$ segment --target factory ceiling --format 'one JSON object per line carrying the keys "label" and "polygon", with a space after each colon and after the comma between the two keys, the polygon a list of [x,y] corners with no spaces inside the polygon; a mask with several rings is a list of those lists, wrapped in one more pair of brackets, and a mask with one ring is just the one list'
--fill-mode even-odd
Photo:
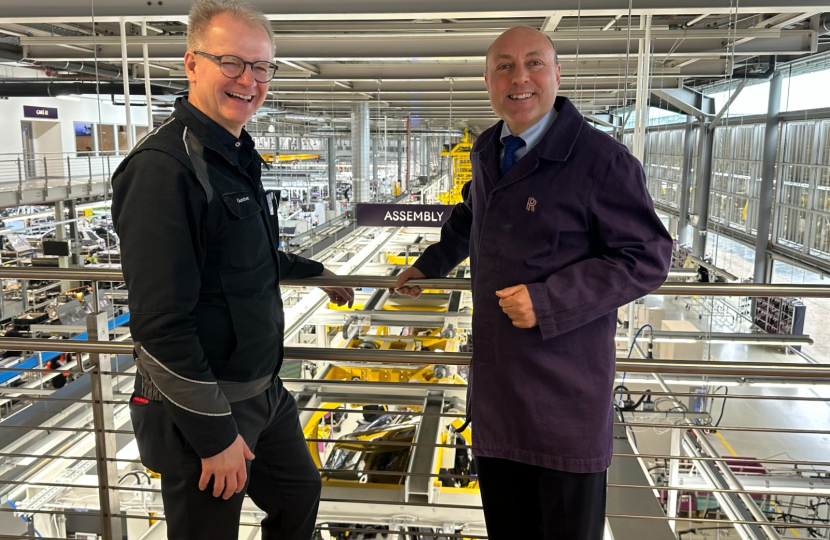
{"label": "factory ceiling", "polygon": [[[494,122],[482,76],[486,49],[500,32],[515,25],[528,25],[547,33],[555,42],[562,67],[562,92],[586,114],[615,112],[632,103],[636,96],[637,54],[648,33],[651,45],[650,88],[660,90],[696,87],[766,71],[773,56],[780,66],[829,49],[821,35],[830,34],[826,1],[714,0],[680,2],[673,0],[523,0],[511,3],[493,0],[451,3],[434,0],[411,2],[368,0],[290,1],[252,1],[271,18],[276,38],[276,61],[280,64],[263,116],[312,120],[348,117],[352,102],[371,101],[373,118],[386,118],[388,126],[398,128],[407,115],[430,126],[467,125],[480,129]],[[110,76],[107,80],[120,80],[122,63],[122,32],[126,38],[126,58],[131,81],[141,83],[146,75],[166,93],[186,83],[181,59],[185,51],[187,0],[64,0],[58,4],[50,0],[0,1],[0,82],[89,82],[91,66]],[[159,104],[169,103],[170,96],[158,96]],[[150,69],[145,72],[145,45]]]}

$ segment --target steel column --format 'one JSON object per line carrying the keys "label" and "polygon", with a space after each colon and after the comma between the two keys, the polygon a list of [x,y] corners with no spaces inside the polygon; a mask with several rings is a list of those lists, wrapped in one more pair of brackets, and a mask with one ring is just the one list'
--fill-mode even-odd
{"label": "steel column", "polygon": [[410,155],[411,139],[411,116],[407,115],[406,132],[406,162],[405,177],[402,181],[401,186],[401,192],[408,190],[409,186],[410,170],[410,165],[411,159]]}
{"label": "steel column", "polygon": [[369,104],[364,102],[352,103],[351,118],[351,150],[352,198],[354,203],[368,202],[369,162],[370,143],[369,118]]}
{"label": "steel column", "polygon": [[336,142],[334,137],[329,137],[327,141],[328,182],[329,198],[329,210],[333,213],[331,218],[336,217],[339,213],[337,202],[337,194],[336,190],[337,178],[336,151]]}
{"label": "steel column", "polygon": [[378,154],[379,148],[378,139],[374,138],[375,139],[371,139],[371,150],[372,154],[371,158],[372,166],[372,181],[377,182],[379,178],[378,169]]}
{"label": "steel column", "polygon": [[127,24],[126,19],[122,17],[119,22],[120,26],[121,50],[122,70],[125,116],[125,128],[127,132],[127,147],[131,149],[134,145],[134,140],[132,132],[131,110],[130,99],[130,91],[129,87],[130,81],[126,30],[127,32]]}
{"label": "steel column", "polygon": [[767,250],[769,239],[770,224],[772,217],[775,170],[779,132],[779,121],[780,103],[783,77],[780,71],[771,78],[764,142],[761,181],[757,219],[757,228],[755,252],[754,277],[754,283],[767,283],[770,268]]}
{"label": "steel column", "polygon": [[[668,491],[667,512],[668,517],[677,517],[678,513],[678,497],[679,493],[676,489]],[[680,430],[673,430],[671,434],[670,451],[675,455],[681,455],[682,448],[681,441],[683,434]],[[679,472],[680,460],[672,460],[669,466],[669,485],[674,486],[679,484]],[[668,521],[670,528],[676,533],[676,521]]]}
{"label": "steel column", "polygon": [[708,228],[709,206],[714,138],[714,129],[709,129],[709,124],[701,125],[701,135],[699,156],[697,190],[697,198],[696,207],[698,219],[693,240],[692,254],[701,258],[705,257]]}
{"label": "steel column", "polygon": [[650,95],[649,87],[651,56],[651,35],[652,15],[641,17],[640,27],[645,31],[644,38],[638,40],[638,57],[635,120],[633,148],[633,154],[642,163],[644,162],[645,154],[646,128],[648,124],[648,106]]}
{"label": "steel column", "polygon": [[678,243],[683,244],[688,243],[688,236],[687,232],[690,194],[690,183],[694,143],[694,117],[688,114],[684,134],[684,144],[683,157],[681,169],[681,177],[679,209],[678,235]]}
{"label": "steel column", "polygon": [[421,176],[430,176],[430,139],[425,135],[421,135]]}
{"label": "steel column", "polygon": [[[143,53],[144,84],[145,86],[145,97],[147,109],[147,133],[153,130],[152,100],[150,77],[149,52],[147,47],[149,47],[146,43],[142,45]],[[143,36],[147,36],[147,22],[146,20],[142,22],[141,35]]]}
{"label": "steel column", "polygon": [[[65,201],[57,201],[54,207],[55,219],[56,223],[55,230],[55,239],[59,242],[69,242],[64,222],[66,221],[65,205]],[[59,256],[58,258],[59,268],[69,268],[70,266],[69,256]],[[63,293],[71,288],[70,282],[66,281],[61,281],[61,292]]]}
{"label": "steel column", "polygon": [[[442,420],[439,415],[443,411],[444,399],[440,391],[434,391],[423,401],[423,411],[435,416],[423,417],[416,431],[415,442],[428,445],[440,443],[440,439]],[[432,503],[434,491],[432,485],[432,478],[421,476],[407,476],[404,485],[404,496],[406,502],[412,501]],[[432,473],[435,462],[437,448],[430,446],[420,446],[413,449],[407,473]]]}
{"label": "steel column", "polygon": [[[109,488],[118,482],[117,464],[109,459],[117,454],[115,434],[111,432],[115,429],[113,407],[112,376],[101,371],[111,371],[110,354],[90,353],[89,358],[92,369],[89,374],[95,439],[95,451],[100,509],[101,535],[104,540],[121,540],[123,536],[122,529],[122,518],[116,517],[120,512],[119,492]],[[87,322],[89,341],[108,341],[108,326],[106,313],[99,313],[97,287],[94,283],[93,312],[87,316]]]}
{"label": "steel column", "polygon": [[83,265],[80,252],[81,243],[79,233],[76,199],[71,199],[66,201],[66,205],[68,216],[69,236],[73,243],[72,255],[69,264],[72,267],[82,267]]}
{"label": "steel column", "polygon": [[403,169],[403,139],[397,139],[396,141],[397,149],[397,178],[399,185],[401,184],[403,176],[402,177]]}

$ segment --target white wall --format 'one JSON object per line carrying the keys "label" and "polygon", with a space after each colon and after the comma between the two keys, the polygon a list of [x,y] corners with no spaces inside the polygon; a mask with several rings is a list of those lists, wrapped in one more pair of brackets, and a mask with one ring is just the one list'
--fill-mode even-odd
{"label": "white wall", "polygon": [[34,152],[64,152],[63,143],[59,120],[55,121],[32,120],[34,143]]}
{"label": "white wall", "polygon": [[[100,98],[100,118],[98,102],[96,96],[79,96],[79,101],[67,101],[54,98],[16,98],[0,99],[0,154],[17,154],[22,153],[21,121],[39,119],[28,119],[23,117],[24,105],[57,108],[60,127],[61,146],[64,152],[75,152],[74,121],[102,124],[126,124],[125,108],[121,105],[112,105],[109,94]],[[131,110],[131,119],[134,126],[147,126],[146,108],[133,106]]]}

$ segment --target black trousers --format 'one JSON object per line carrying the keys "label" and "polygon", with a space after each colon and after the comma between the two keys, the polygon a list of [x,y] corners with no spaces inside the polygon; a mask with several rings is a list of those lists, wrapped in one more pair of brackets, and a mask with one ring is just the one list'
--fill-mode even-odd
{"label": "black trousers", "polygon": [[[255,455],[255,459],[248,462],[248,480],[246,491],[256,505],[268,515],[262,522],[262,540],[310,540],[313,534],[321,490],[320,475],[309,453],[299,422],[296,401],[279,383],[253,398],[230,405],[241,435]],[[212,496],[213,479],[204,492],[197,489],[201,471],[201,461],[164,410],[162,402],[151,402],[147,405],[130,404],[131,414],[142,461],[147,467],[161,475],[162,496],[167,524],[167,532],[169,540],[236,540],[245,490],[226,500]],[[253,522],[256,518],[249,516],[244,521]]]}
{"label": "black trousers", "polygon": [[498,458],[477,457],[476,462],[488,536],[489,540],[603,540],[606,498],[606,472],[592,473],[569,473]]}

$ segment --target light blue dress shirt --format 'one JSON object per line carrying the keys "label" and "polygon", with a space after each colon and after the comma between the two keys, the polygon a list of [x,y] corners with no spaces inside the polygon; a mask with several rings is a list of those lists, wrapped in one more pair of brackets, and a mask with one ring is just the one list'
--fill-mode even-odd
{"label": "light blue dress shirt", "polygon": [[[516,163],[533,148],[541,139],[551,126],[556,118],[558,113],[553,106],[550,111],[535,124],[517,136],[525,141],[525,146],[516,150],[514,154]],[[499,155],[499,165],[501,165],[504,155],[503,139],[513,134],[507,124],[508,123],[504,121],[500,137],[502,144]]]}

